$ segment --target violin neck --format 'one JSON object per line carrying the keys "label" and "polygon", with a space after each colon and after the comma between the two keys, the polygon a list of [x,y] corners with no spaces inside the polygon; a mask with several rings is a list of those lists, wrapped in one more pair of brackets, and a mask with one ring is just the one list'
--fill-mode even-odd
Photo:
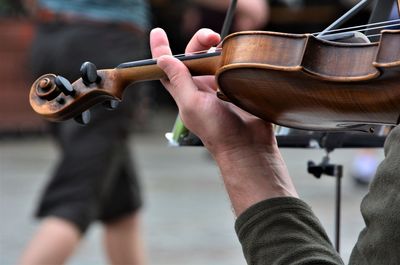
{"label": "violin neck", "polygon": [[[157,59],[151,59],[149,60],[145,60],[125,63],[121,64],[115,68],[115,70],[117,77],[120,81],[123,86],[126,86],[132,83],[144,81],[157,80],[166,77],[165,73],[157,66]],[[221,53],[219,51],[217,52],[206,53],[186,55],[179,55],[174,57],[182,61],[189,70],[193,76],[210,75],[214,75],[220,63],[220,57]]]}

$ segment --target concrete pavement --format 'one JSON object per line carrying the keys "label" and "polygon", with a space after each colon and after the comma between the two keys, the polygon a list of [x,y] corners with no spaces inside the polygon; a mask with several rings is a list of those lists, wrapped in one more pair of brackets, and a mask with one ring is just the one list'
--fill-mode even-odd
{"label": "concrete pavement", "polygon": [[[144,231],[150,264],[159,265],[207,265],[211,264],[226,265],[243,265],[245,262],[233,228],[234,218],[216,166],[203,148],[196,147],[174,148],[168,147],[163,135],[171,126],[175,116],[171,115],[161,123],[166,125],[151,132],[135,134],[131,142],[144,190],[146,205],[144,212]],[[57,157],[57,151],[51,140],[47,137],[3,139],[0,143],[0,264],[15,264],[22,250],[34,232],[38,224],[31,216],[36,202]],[[334,196],[335,180],[327,177],[317,180],[306,173],[306,163],[310,158],[319,163],[324,153],[320,150],[284,149],[283,153],[301,197],[311,205],[325,226],[330,237],[333,238],[334,218]],[[342,249],[343,257],[347,261],[352,247],[363,225],[359,209],[359,204],[367,189],[356,186],[350,178],[348,173],[355,150],[336,150],[332,156],[332,162],[344,164],[345,174],[343,181]],[[81,246],[68,264],[74,265],[87,264],[106,264],[101,244],[101,226],[97,224],[90,229]],[[382,151],[378,150],[378,157],[382,159]]]}

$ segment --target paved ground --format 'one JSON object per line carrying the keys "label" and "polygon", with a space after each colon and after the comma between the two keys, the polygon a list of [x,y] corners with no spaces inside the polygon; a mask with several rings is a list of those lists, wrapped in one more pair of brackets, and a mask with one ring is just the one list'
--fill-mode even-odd
{"label": "paved ground", "polygon": [[[241,265],[245,263],[233,229],[233,216],[216,167],[203,148],[174,148],[168,147],[160,130],[156,130],[151,133],[135,135],[131,145],[135,155],[145,192],[146,205],[144,220],[145,238],[151,265],[206,265],[210,264],[227,265]],[[0,264],[15,264],[27,241],[35,231],[37,223],[30,217],[35,203],[57,157],[57,151],[48,137],[29,138],[0,140]],[[320,180],[315,179],[306,173],[306,164],[309,158],[319,162],[324,153],[320,150],[285,149],[283,153],[300,194],[314,209],[327,229],[329,235],[333,238],[334,216],[334,196],[335,180],[327,177]],[[345,176],[343,182],[342,253],[346,261],[363,224],[359,211],[359,203],[367,190],[354,185],[347,172],[350,167],[351,159],[355,150],[336,150],[332,156],[332,161],[345,164]],[[87,264],[106,264],[101,248],[101,230],[99,225],[94,225],[90,230],[81,247],[68,264],[74,265]],[[164,124],[172,124],[172,116],[166,120]],[[382,158],[382,151],[378,151],[378,156]]]}

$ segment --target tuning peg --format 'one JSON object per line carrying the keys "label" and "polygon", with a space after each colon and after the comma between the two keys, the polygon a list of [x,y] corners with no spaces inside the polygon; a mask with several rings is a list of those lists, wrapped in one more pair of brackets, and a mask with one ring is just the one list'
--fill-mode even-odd
{"label": "tuning peg", "polygon": [[89,123],[91,118],[91,114],[89,110],[87,110],[83,112],[78,116],[73,119],[80,124],[85,125]]}
{"label": "tuning peg", "polygon": [[82,79],[85,85],[87,86],[93,83],[97,83],[102,79],[98,76],[97,72],[97,68],[94,63],[88,62],[86,62],[82,64],[80,70]]}
{"label": "tuning peg", "polygon": [[70,95],[71,96],[75,95],[75,91],[73,87],[69,81],[65,78],[61,76],[56,76],[55,81],[56,86],[66,95]]}
{"label": "tuning peg", "polygon": [[107,100],[109,101],[105,101],[103,104],[104,107],[110,110],[114,110],[118,107],[119,103],[119,101],[117,100]]}

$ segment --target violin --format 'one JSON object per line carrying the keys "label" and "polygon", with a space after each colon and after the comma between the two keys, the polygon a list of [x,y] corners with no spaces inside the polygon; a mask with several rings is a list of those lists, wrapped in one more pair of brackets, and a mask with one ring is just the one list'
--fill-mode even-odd
{"label": "violin", "polygon": [[[313,34],[297,34],[257,31],[249,31],[234,33],[224,38],[221,47],[212,52],[197,53],[177,56],[188,68],[193,76],[206,75],[214,75],[218,86],[217,96],[267,121],[286,127],[310,130],[334,131],[353,130],[370,131],[372,127],[364,125],[398,125],[400,116],[400,30],[385,30],[381,32],[379,41],[370,43],[342,43],[318,37]],[[103,102],[108,102],[109,107],[114,107],[116,101],[121,101],[125,88],[133,83],[164,78],[164,73],[156,66],[156,59],[124,63],[113,69],[97,70],[94,64],[87,62],[82,65],[81,70],[82,77],[71,84],[66,78],[52,74],[43,75],[34,82],[30,91],[30,103],[35,112],[52,121],[60,121],[76,117],[81,122],[85,122],[87,110],[94,105]]]}

